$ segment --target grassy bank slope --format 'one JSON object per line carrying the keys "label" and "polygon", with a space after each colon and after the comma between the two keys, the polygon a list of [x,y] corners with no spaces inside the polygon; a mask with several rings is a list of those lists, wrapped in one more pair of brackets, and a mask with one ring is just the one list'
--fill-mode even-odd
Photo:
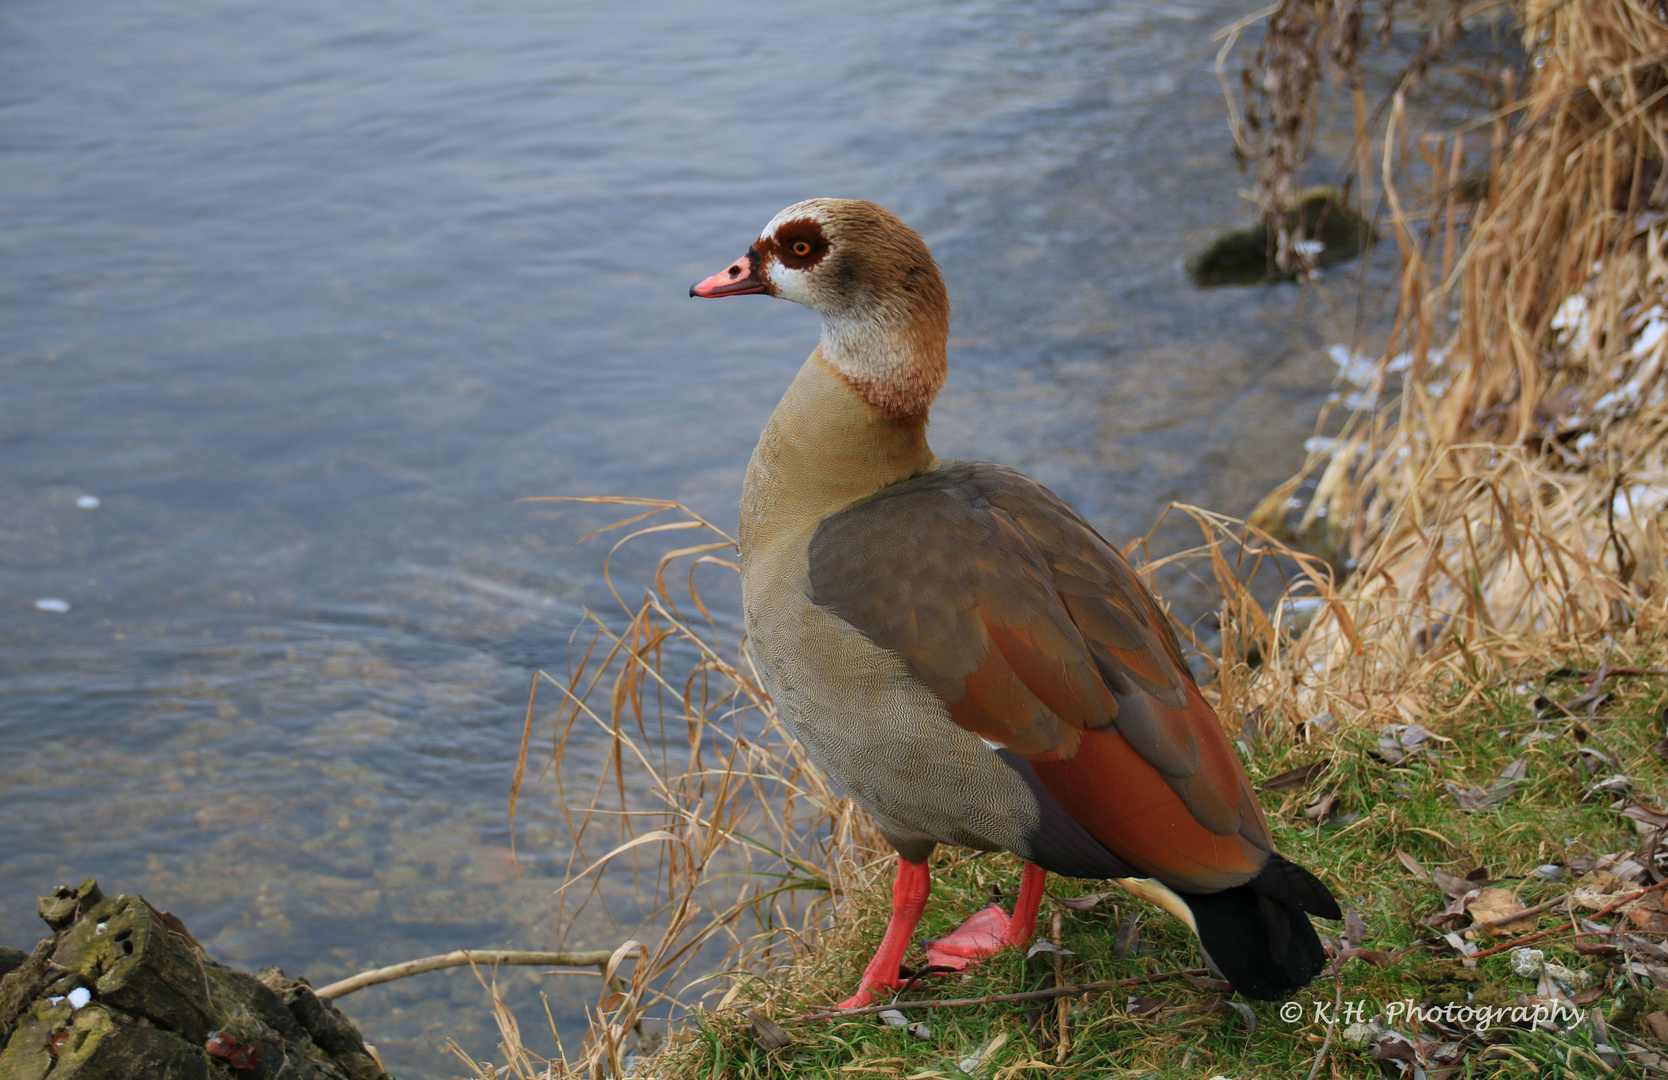
{"label": "grassy bank slope", "polygon": [[[1571,923],[1645,886],[1659,837],[1623,809],[1655,822],[1668,781],[1661,744],[1668,677],[1607,677],[1599,694],[1573,676],[1595,673],[1599,659],[1569,657],[1569,671],[1552,679],[1432,688],[1432,698],[1446,713],[1442,739],[1399,728],[1388,734],[1305,732],[1286,722],[1251,745],[1250,770],[1258,783],[1277,783],[1264,799],[1279,848],[1322,875],[1361,923],[1323,927],[1351,957],[1288,1004],[1239,1002],[1216,987],[1175,979],[1055,1001],[987,1004],[908,1012],[916,1031],[865,1016],[808,1023],[799,1019],[849,994],[885,922],[889,898],[883,881],[849,901],[821,949],[791,968],[746,981],[733,1001],[678,1034],[652,1071],[666,1077],[894,1076],[899,1077],[1013,1076],[1292,1077],[1309,1076],[1324,1043],[1329,1075],[1376,1076],[1375,1056],[1416,1058],[1430,1076],[1599,1076],[1623,1063],[1664,1064],[1645,1043],[1656,1035],[1646,1017],[1668,1005],[1651,978],[1668,976],[1646,953],[1647,973],[1626,970],[1624,929],[1659,943],[1668,923],[1652,895],[1597,920],[1608,932],[1577,935]],[[1095,884],[1051,879],[1056,895],[1082,900],[1046,900],[1040,925],[1070,954],[1009,952],[963,976],[927,981],[899,997],[914,1001],[968,998],[1183,971],[1201,963],[1194,940],[1176,920],[1118,891],[1092,893]],[[946,932],[1000,889],[1011,895],[1019,872],[1014,859],[943,852],[935,860],[936,887],[921,936]],[[1468,968],[1443,934],[1473,935],[1472,922],[1572,895],[1578,899],[1511,924],[1505,937],[1476,936],[1474,950],[1551,928],[1533,947],[1586,982],[1566,989],[1515,973],[1509,953],[1494,953]],[[1409,999],[1427,1005],[1511,1006],[1556,1000],[1568,1009],[1561,1031],[1516,1024],[1413,1024],[1386,1008]],[[1391,1033],[1366,1046],[1350,1022],[1376,1017]],[[773,1018],[793,1041],[778,1047],[759,1017]]]}

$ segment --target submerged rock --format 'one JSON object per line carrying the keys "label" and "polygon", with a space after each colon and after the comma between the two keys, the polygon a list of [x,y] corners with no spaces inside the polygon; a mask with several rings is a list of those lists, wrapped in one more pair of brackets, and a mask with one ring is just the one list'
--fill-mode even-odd
{"label": "submerged rock", "polygon": [[391,1080],[350,1020],[314,993],[304,980],[291,980],[276,968],[265,968],[258,978],[212,959],[178,919],[134,895],[105,898],[91,879],[76,887],[62,887],[40,899],[39,912],[55,933],[28,955],[5,949],[0,963],[0,1080],[139,1080],[153,1076],[185,1080],[235,1077],[245,1080]]}
{"label": "submerged rock", "polygon": [[[1260,284],[1294,280],[1295,274],[1279,270],[1273,262],[1274,245],[1266,222],[1260,221],[1250,226],[1221,234],[1186,264],[1191,281],[1202,287]],[[1378,240],[1370,222],[1349,206],[1337,190],[1322,187],[1307,189],[1285,213],[1289,229],[1301,225],[1303,233],[1319,245],[1310,256],[1317,267],[1324,267],[1355,257]]]}

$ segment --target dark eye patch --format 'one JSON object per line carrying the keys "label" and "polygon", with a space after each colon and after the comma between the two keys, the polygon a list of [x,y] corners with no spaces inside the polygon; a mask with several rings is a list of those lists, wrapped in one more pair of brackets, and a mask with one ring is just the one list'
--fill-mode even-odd
{"label": "dark eye patch", "polygon": [[777,228],[774,237],[777,257],[786,268],[797,270],[807,270],[817,265],[826,255],[830,247],[819,223],[813,219],[805,218],[787,222]]}

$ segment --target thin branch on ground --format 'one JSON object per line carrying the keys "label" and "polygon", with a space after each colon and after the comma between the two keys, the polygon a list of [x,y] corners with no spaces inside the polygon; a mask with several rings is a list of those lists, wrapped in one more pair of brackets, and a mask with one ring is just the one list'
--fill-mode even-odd
{"label": "thin branch on ground", "polygon": [[363,988],[427,972],[466,965],[512,966],[596,967],[600,970],[606,967],[614,951],[604,949],[576,952],[560,952],[493,950],[459,950],[446,954],[417,959],[360,973],[315,990],[316,996],[328,1000],[338,998]]}
{"label": "thin branch on ground", "polygon": [[1187,969],[1122,980],[1108,980],[1054,987],[1036,991],[990,995],[974,998],[935,1000],[918,1000],[809,1014],[801,1018],[805,1022],[873,1015],[892,1010],[965,1007],[989,1004],[1045,1000],[1137,986],[1189,977],[1211,977],[1207,969]]}

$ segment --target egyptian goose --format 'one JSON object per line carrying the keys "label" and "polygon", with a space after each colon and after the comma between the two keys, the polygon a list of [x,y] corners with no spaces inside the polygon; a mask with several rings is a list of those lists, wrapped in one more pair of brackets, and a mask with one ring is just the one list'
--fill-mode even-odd
{"label": "egyptian goose", "polygon": [[1013,852],[1026,861],[1012,917],[995,904],[928,948],[928,964],[953,968],[1032,937],[1046,873],[1118,881],[1192,927],[1208,958],[1243,995],[1276,1000],[1307,984],[1324,965],[1324,952],[1305,912],[1338,919],[1337,902],[1318,878],[1274,852],[1259,802],[1215,715],[1196,687],[1165,614],[1116,549],[1063,500],[1025,476],[996,464],[938,459],[925,441],[929,407],[945,380],[949,305],[940,272],[921,237],[884,208],[865,201],[813,199],[783,209],[740,260],[690,288],[691,295],[711,298],[762,293],[795,301],[821,315],[821,337],[762,432],[746,473],[738,531],[744,606],[752,654],[781,715],[814,761],[868,811],[900,856],[889,925],[847,1008],[867,1004],[875,990],[900,987],[900,965],[931,890],[927,859],[939,843]]}

